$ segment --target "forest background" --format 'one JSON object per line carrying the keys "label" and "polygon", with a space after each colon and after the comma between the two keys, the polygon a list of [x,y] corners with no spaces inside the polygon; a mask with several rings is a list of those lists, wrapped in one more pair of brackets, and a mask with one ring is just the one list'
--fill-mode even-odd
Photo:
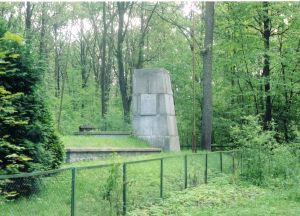
{"label": "forest background", "polygon": [[[189,3],[179,2],[158,3],[150,2],[80,2],[0,3],[0,14],[7,21],[6,28],[11,32],[23,34],[26,42],[31,48],[31,54],[38,63],[36,66],[42,76],[42,83],[39,87],[39,92],[45,99],[54,119],[56,129],[62,134],[67,135],[77,131],[80,124],[93,124],[101,130],[130,130],[131,82],[134,69],[148,67],[160,67],[169,70],[172,81],[177,121],[181,144],[192,143],[193,117],[192,107],[195,106],[196,132],[197,144],[200,141],[202,95],[202,56],[204,36],[204,3],[200,2]],[[227,144],[234,141],[233,128],[241,126],[245,123],[245,116],[257,116],[258,121],[264,130],[272,130],[276,132],[275,137],[279,143],[293,142],[296,138],[300,118],[299,111],[300,78],[299,67],[300,60],[299,15],[300,4],[296,2],[278,2],[274,3],[258,2],[247,3],[229,2],[218,2],[215,6],[215,17],[212,82],[213,90],[213,144]],[[195,58],[195,75],[193,78],[193,53]]]}

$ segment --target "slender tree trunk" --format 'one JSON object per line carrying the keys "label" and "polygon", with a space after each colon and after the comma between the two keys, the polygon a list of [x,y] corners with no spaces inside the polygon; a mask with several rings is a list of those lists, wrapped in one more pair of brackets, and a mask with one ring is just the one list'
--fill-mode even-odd
{"label": "slender tree trunk", "polygon": [[203,98],[202,121],[201,138],[202,148],[206,150],[211,150],[212,128],[212,119],[213,115],[212,106],[212,55],[213,41],[214,19],[214,2],[206,2],[205,13],[205,38],[204,42],[203,63]]}
{"label": "slender tree trunk", "polygon": [[140,20],[141,24],[140,29],[140,36],[138,46],[138,59],[136,63],[133,64],[135,64],[135,68],[139,69],[144,67],[145,57],[144,59],[145,41],[149,27],[150,22],[157,8],[158,4],[157,2],[155,5],[148,16],[146,15],[145,14],[145,2],[143,2],[141,3]]}
{"label": "slender tree trunk", "polygon": [[87,72],[87,58],[86,47],[87,45],[83,35],[84,33],[84,27],[83,20],[81,20],[80,25],[80,59],[81,75],[82,81],[81,85],[82,89],[85,89],[87,86],[88,73]]}
{"label": "slender tree trunk", "polygon": [[45,57],[46,51],[46,47],[45,49],[46,43],[45,44],[46,27],[46,4],[44,1],[42,4],[41,25],[40,37],[39,52],[39,56],[41,61],[43,61]]}
{"label": "slender tree trunk", "polygon": [[55,63],[54,67],[55,83],[56,83],[55,88],[55,96],[59,98],[61,85],[60,80],[61,73],[60,64],[60,60],[59,62],[60,55],[59,46],[57,38],[58,31],[57,33],[58,28],[56,24],[54,24],[54,40],[55,52],[54,63]]}
{"label": "slender tree trunk", "polygon": [[32,17],[33,7],[30,1],[26,2],[26,9],[25,26],[25,34],[26,42],[29,44],[31,41],[31,29],[32,23],[31,19]]}
{"label": "slender tree trunk", "polygon": [[60,97],[59,109],[58,113],[57,124],[57,129],[60,133],[61,117],[63,106],[64,92],[65,84],[66,77],[64,74],[63,76],[62,83],[62,87]]}
{"label": "slender tree trunk", "polygon": [[[60,100],[58,114],[57,123],[57,127],[58,131],[61,131],[61,127],[60,129],[61,123],[61,119],[63,107],[64,93],[65,86],[68,79],[68,73],[67,75],[68,66],[70,58],[70,42],[64,47],[66,54],[66,60],[64,65],[62,65],[61,69],[62,83],[60,96]],[[70,41],[71,35],[69,33],[67,41]],[[62,55],[62,51],[61,50],[60,55]],[[62,45],[60,48],[61,49],[63,49]]]}
{"label": "slender tree trunk", "polygon": [[[87,59],[87,42],[85,41],[84,34],[84,26],[82,18],[80,21],[80,58],[79,60],[81,72],[81,87],[83,92],[84,92],[87,86],[87,84],[89,73],[87,69],[88,60]],[[84,118],[85,116],[84,107],[85,109],[85,103],[86,103],[84,99],[82,99],[81,102],[81,117]]]}
{"label": "slender tree trunk", "polygon": [[[246,81],[249,85],[253,93],[253,98],[254,100],[255,112],[257,116],[259,112],[259,106],[257,96],[255,92],[254,87],[249,77]],[[243,60],[245,64],[247,74],[249,75],[250,73],[247,60],[245,53],[244,45],[243,44],[243,40],[242,42],[242,46]]]}
{"label": "slender tree trunk", "polygon": [[263,62],[264,62],[262,75],[264,78],[264,82],[265,102],[265,107],[264,124],[264,128],[267,129],[269,128],[269,125],[272,119],[272,104],[270,92],[270,58],[269,54],[270,46],[271,26],[271,21],[269,17],[269,2],[263,2],[263,31],[264,47],[264,51],[265,53],[263,57]]}
{"label": "slender tree trunk", "polygon": [[107,73],[106,67],[107,67],[106,51],[107,45],[107,30],[106,11],[106,4],[107,3],[103,2],[102,20],[103,24],[102,47],[101,66],[101,114],[104,119],[107,113],[107,94],[108,96],[106,89],[107,91],[106,85],[107,87],[107,82],[108,80],[106,79],[107,75],[106,73]]}
{"label": "slender tree trunk", "polygon": [[136,67],[138,69],[143,68],[144,58],[144,45],[145,41],[144,38],[145,40],[144,25],[144,3],[142,2],[141,4],[140,19],[141,24],[140,29],[141,36],[140,39],[139,44],[138,61]]}
{"label": "slender tree trunk", "polygon": [[123,48],[124,41],[125,37],[126,29],[124,31],[124,16],[126,11],[125,2],[117,2],[118,13],[119,17],[118,24],[118,36],[116,55],[117,59],[119,84],[122,101],[124,118],[124,121],[129,123],[130,119],[130,113],[131,95],[128,95],[127,75],[125,71],[124,65]]}

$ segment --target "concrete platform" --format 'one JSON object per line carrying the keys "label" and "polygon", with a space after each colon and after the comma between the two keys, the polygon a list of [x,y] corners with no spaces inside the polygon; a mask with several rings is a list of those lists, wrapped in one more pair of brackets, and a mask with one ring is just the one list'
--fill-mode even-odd
{"label": "concrete platform", "polygon": [[159,148],[101,148],[92,147],[88,148],[66,148],[66,158],[65,162],[68,163],[81,161],[88,160],[93,160],[102,159],[106,157],[111,156],[111,154],[116,153],[119,155],[124,156],[132,156],[150,154],[156,153],[160,153],[162,150]]}

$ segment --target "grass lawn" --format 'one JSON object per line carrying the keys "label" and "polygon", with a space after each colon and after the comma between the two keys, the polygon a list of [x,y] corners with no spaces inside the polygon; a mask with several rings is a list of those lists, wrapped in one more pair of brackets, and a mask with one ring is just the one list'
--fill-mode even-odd
{"label": "grass lawn", "polygon": [[[104,168],[78,169],[76,173],[76,209],[77,215],[93,215],[105,216],[116,215],[122,211],[122,166],[113,166],[115,167]],[[71,170],[67,170],[55,175],[41,176],[40,191],[32,195],[28,198],[23,198],[16,201],[6,201],[0,197],[0,215],[7,216],[12,215],[16,216],[23,215],[30,215],[48,216],[50,211],[52,216],[70,215],[71,197]],[[128,211],[155,203],[160,202],[160,160],[143,163],[133,164],[127,164],[127,207]],[[163,195],[165,199],[171,196],[172,192],[183,190],[184,186],[184,158],[182,153],[176,153],[178,157],[165,159],[163,165],[164,170],[163,177]],[[204,183],[204,169],[205,155],[196,155],[188,157],[187,163],[188,167],[188,185],[191,186]],[[211,153],[208,158],[209,169],[208,171],[209,181],[220,175],[219,168],[219,153]],[[229,155],[224,155],[224,172],[231,173],[231,160]],[[76,167],[95,164],[97,161],[91,162],[82,162],[76,163]],[[146,156],[139,156],[138,159],[143,159],[154,158],[153,154]],[[115,157],[110,160],[122,162],[125,158]],[[160,157],[165,154],[159,154]],[[104,163],[100,161],[97,163]]]}
{"label": "grass lawn", "polygon": [[[120,215],[122,211],[122,166],[116,165],[112,167],[102,168],[95,167],[87,169],[82,166],[108,163],[113,161],[118,162],[167,156],[178,156],[164,159],[163,164],[163,199],[160,198],[160,160],[134,164],[127,164],[126,172],[127,208],[129,216],[158,216],[171,215],[182,216],[239,215],[243,216],[278,215],[300,215],[300,188],[290,188],[284,190],[263,188],[244,183],[232,174],[232,158],[230,153],[223,154],[223,173],[220,173],[220,158],[218,152],[208,154],[208,184],[204,184],[205,160],[205,155],[190,155],[187,159],[187,179],[188,189],[184,189],[184,153],[165,153],[127,158],[116,156],[105,161],[95,161],[79,162],[64,166],[78,166],[76,173],[76,215],[93,216],[111,216]],[[46,216],[65,216],[70,215],[71,203],[71,170],[67,170],[58,174],[41,176],[40,185],[40,190],[28,198],[24,198],[14,201],[8,201],[0,197],[0,216],[7,216],[29,216],[33,215]],[[239,162],[236,158],[235,163],[236,175],[240,169]]]}
{"label": "grass lawn", "polygon": [[79,136],[62,136],[61,139],[65,147],[65,148],[74,147],[96,147],[123,148],[143,148],[150,147],[148,143],[140,139],[131,136],[117,137],[105,137],[86,135],[87,136],[81,135]]}

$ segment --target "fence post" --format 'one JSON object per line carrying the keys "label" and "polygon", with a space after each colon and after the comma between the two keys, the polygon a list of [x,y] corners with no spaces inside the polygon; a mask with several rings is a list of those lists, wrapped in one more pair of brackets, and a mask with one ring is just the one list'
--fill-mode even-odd
{"label": "fence post", "polygon": [[75,212],[76,208],[76,168],[72,168],[72,181],[71,186],[72,190],[71,193],[71,216],[75,216],[76,214],[76,210]]}
{"label": "fence post", "polygon": [[233,150],[232,155],[232,164],[233,162],[232,167],[232,171],[234,175],[235,172],[235,159],[234,155],[235,155]]}
{"label": "fence post", "polygon": [[184,187],[186,190],[187,186],[187,155],[185,155],[184,158]]}
{"label": "fence post", "polygon": [[241,151],[241,160],[240,158],[241,162],[240,164],[241,168],[241,176],[243,173],[243,151]]}
{"label": "fence post", "polygon": [[160,162],[160,197],[163,198],[163,157]]}
{"label": "fence post", "polygon": [[221,174],[223,171],[223,163],[222,152],[220,152],[220,168]]}
{"label": "fence post", "polygon": [[123,163],[123,215],[126,215],[127,207],[127,199],[126,194],[127,196],[126,189],[126,183],[127,185],[126,180],[126,163]]}
{"label": "fence post", "polygon": [[207,184],[207,180],[208,176],[207,177],[208,173],[208,155],[206,151],[205,160],[205,177],[204,181],[205,179],[205,184]]}
{"label": "fence post", "polygon": [[260,170],[259,174],[260,184],[262,184],[262,165],[261,154],[261,150],[259,147],[259,162]]}

